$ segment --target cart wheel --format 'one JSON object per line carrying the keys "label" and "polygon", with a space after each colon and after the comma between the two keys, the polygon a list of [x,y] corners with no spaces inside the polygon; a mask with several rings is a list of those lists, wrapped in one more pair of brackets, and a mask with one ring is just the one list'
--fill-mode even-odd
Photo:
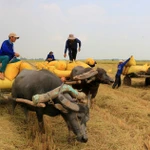
{"label": "cart wheel", "polygon": [[123,84],[129,86],[131,86],[131,78],[127,76],[125,76],[123,80]]}
{"label": "cart wheel", "polygon": [[145,79],[145,86],[146,86],[150,85],[150,78],[149,77]]}

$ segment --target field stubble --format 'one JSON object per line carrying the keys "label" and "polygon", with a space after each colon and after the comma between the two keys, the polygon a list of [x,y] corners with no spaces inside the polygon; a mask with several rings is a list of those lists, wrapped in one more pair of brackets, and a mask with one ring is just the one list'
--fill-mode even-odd
{"label": "field stubble", "polygon": [[[144,79],[132,79],[132,86],[127,86],[123,85],[118,89],[112,89],[110,85],[100,85],[98,93],[96,97],[96,102],[93,107],[90,111],[90,119],[87,124],[88,135],[89,139],[87,143],[83,144],[75,141],[68,145],[67,139],[68,133],[66,125],[62,118],[59,116],[52,118],[53,117],[44,116],[45,127],[46,129],[46,134],[42,135],[38,132],[38,126],[36,117],[34,112],[30,112],[29,117],[29,123],[25,124],[24,121],[24,115],[20,107],[17,106],[14,117],[7,113],[11,106],[7,105],[1,105],[0,130],[0,146],[2,150],[23,150],[21,149],[28,150],[89,150],[150,150],[150,87],[144,87]],[[113,62],[113,63],[102,62],[98,62],[97,66],[104,68],[113,79],[115,76],[117,64]]]}

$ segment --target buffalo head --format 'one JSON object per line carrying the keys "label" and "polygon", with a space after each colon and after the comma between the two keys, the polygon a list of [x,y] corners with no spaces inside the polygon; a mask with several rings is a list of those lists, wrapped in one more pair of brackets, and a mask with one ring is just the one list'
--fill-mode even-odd
{"label": "buffalo head", "polygon": [[97,73],[96,78],[96,80],[100,83],[107,84],[111,84],[115,81],[107,75],[106,71],[102,68],[97,68],[98,75]]}
{"label": "buffalo head", "polygon": [[[74,101],[74,99],[67,91],[63,93],[61,93],[52,99],[47,96],[51,96],[51,94],[45,95],[43,97],[44,101],[47,97],[47,101],[43,103],[45,104],[40,107],[42,105],[34,105],[32,97],[38,94],[44,94],[54,90],[61,86],[62,84],[61,80],[57,76],[50,72],[46,70],[42,70],[38,71],[34,70],[23,70],[16,78],[13,84],[12,88],[13,110],[17,104],[21,103],[21,105],[26,111],[27,113],[27,110],[35,111],[37,115],[37,118],[39,123],[39,127],[40,131],[45,132],[44,128],[43,115],[45,114],[49,116],[53,116],[61,115],[64,119],[67,124],[69,131],[72,130],[77,137],[77,140],[81,142],[87,142],[88,138],[86,132],[86,122],[88,121],[89,117],[89,108],[87,104],[80,103],[76,101]],[[53,95],[55,95],[55,92],[53,92]]]}
{"label": "buffalo head", "polygon": [[98,68],[95,70],[89,67],[90,68],[85,68],[81,66],[78,66],[74,68],[73,69],[70,75],[70,79],[73,80],[81,79],[83,81],[89,81],[87,80],[92,78],[91,82],[92,81],[95,81],[99,83],[108,84],[110,84],[114,82],[113,79],[108,76],[106,72],[103,68]]}
{"label": "buffalo head", "polygon": [[[74,133],[77,137],[76,139],[81,142],[87,142],[88,140],[88,138],[86,130],[86,124],[89,119],[89,107],[85,104],[84,104],[81,103],[76,105],[80,108],[79,109],[77,112],[71,111],[70,112],[68,108],[67,111],[68,109],[68,113],[64,114],[62,114],[63,117],[67,124],[69,131],[73,131]],[[68,99],[69,96],[70,98],[69,97],[70,101],[72,99],[69,94],[64,94],[64,97]],[[64,107],[66,108],[65,105]]]}
{"label": "buffalo head", "polygon": [[[105,70],[101,68],[97,68],[95,71],[94,69],[89,67],[90,68],[85,68],[81,66],[78,66],[74,68],[73,69],[70,76],[71,81],[74,80],[81,80],[81,82],[82,83],[73,85],[74,88],[79,90],[83,92],[87,95],[90,94],[92,99],[93,99],[94,99],[98,91],[98,90],[100,83],[105,84],[110,84],[114,82],[113,79],[110,78],[107,74]],[[91,100],[93,101],[95,100]]]}

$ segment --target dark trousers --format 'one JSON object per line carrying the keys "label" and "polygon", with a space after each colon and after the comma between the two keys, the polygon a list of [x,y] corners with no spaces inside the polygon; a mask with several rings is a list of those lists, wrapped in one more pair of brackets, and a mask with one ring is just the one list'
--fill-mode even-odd
{"label": "dark trousers", "polygon": [[71,61],[76,60],[77,53],[77,49],[69,49],[69,55],[68,53],[69,57],[70,62]]}
{"label": "dark trousers", "polygon": [[121,85],[121,75],[116,75],[115,77],[115,81],[113,85],[112,86],[113,89],[117,86],[118,89]]}

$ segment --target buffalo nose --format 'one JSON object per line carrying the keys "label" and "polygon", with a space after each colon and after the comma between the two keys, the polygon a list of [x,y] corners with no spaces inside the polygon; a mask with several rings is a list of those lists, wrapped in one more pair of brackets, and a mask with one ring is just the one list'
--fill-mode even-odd
{"label": "buffalo nose", "polygon": [[88,140],[87,136],[86,139],[84,136],[82,139],[83,144],[84,142],[85,144]]}
{"label": "buffalo nose", "polygon": [[84,143],[86,143],[88,141],[88,137],[86,136],[81,136],[83,137],[79,136],[81,137],[77,137],[77,141]]}

